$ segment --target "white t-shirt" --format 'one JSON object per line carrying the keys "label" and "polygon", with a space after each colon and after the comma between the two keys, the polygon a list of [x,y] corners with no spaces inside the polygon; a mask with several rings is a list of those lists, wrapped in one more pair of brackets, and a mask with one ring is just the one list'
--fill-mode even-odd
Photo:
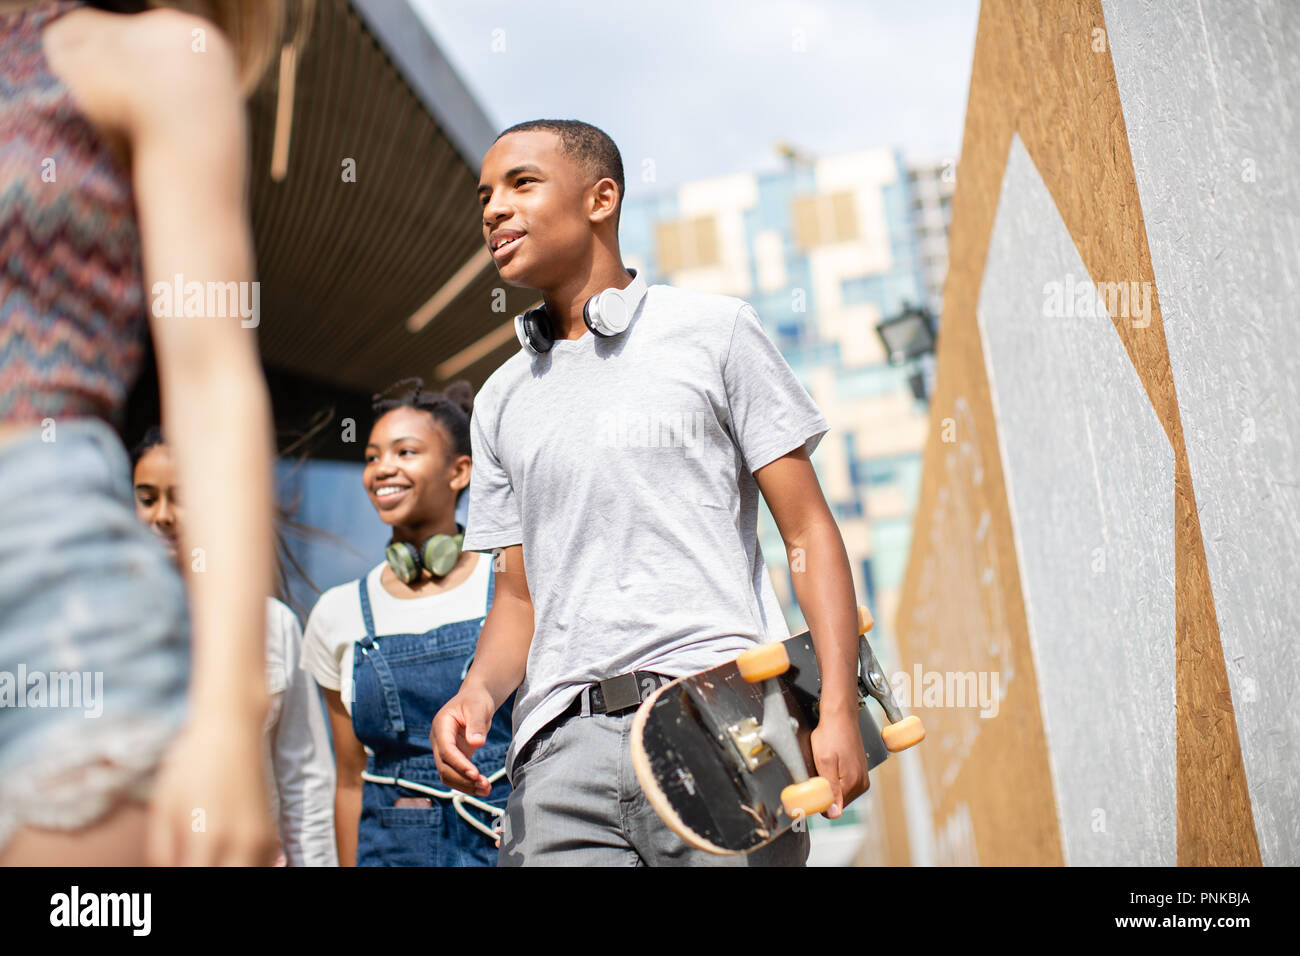
{"label": "white t-shirt", "polygon": [[263,733],[263,756],[269,784],[272,812],[279,828],[282,846],[288,866],[337,866],[333,813],[335,769],[318,694],[307,675],[300,668],[301,636],[298,621],[291,608],[271,597],[267,603],[266,676],[271,701]]}
{"label": "white t-shirt", "polygon": [[[344,707],[351,713],[354,643],[366,634],[356,579],[323,592],[310,614],[304,635],[302,665],[322,687],[339,691]],[[472,552],[468,556],[475,562],[468,578],[452,590],[418,598],[400,599],[389,594],[379,581],[387,562],[379,562],[366,577],[376,635],[422,633],[445,624],[482,617],[485,611],[492,560]]]}

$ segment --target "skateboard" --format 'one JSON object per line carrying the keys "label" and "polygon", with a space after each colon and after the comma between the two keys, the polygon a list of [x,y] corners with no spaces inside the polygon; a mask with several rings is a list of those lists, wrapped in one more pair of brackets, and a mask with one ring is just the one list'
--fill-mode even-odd
{"label": "skateboard", "polygon": [[[634,770],[646,797],[667,825],[693,847],[717,854],[747,853],[772,842],[803,818],[826,810],[833,800],[830,782],[809,772],[814,767],[809,736],[818,719],[821,683],[814,647],[808,631],[784,641],[758,645],[727,664],[664,684],[639,706],[630,734]],[[865,636],[875,623],[866,607],[859,606],[859,720],[869,769],[925,738],[920,718],[902,714]],[[874,698],[884,712],[886,727],[880,731],[866,706],[867,697]]]}

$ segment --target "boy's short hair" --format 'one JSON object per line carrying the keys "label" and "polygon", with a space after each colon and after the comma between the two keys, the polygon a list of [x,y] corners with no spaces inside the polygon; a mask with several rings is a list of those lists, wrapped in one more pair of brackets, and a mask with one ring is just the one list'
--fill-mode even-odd
{"label": "boy's short hair", "polygon": [[503,131],[497,136],[496,141],[511,133],[542,130],[554,133],[560,138],[563,153],[578,163],[591,177],[593,182],[606,177],[613,179],[618,186],[618,201],[615,212],[615,229],[619,222],[625,190],[624,169],[619,149],[608,134],[596,127],[581,121],[569,120],[540,119],[517,124]]}

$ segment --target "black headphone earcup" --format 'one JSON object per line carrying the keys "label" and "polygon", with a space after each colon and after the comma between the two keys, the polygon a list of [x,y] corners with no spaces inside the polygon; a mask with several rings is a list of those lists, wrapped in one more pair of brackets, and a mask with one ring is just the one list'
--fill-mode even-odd
{"label": "black headphone earcup", "polygon": [[406,584],[410,584],[419,576],[421,568],[419,554],[415,546],[407,542],[394,542],[386,547],[385,552],[387,563],[399,580]]}
{"label": "black headphone earcup", "polygon": [[525,345],[538,355],[547,352],[552,348],[554,341],[552,334],[548,314],[543,306],[525,312],[520,318],[521,338],[526,340]]}

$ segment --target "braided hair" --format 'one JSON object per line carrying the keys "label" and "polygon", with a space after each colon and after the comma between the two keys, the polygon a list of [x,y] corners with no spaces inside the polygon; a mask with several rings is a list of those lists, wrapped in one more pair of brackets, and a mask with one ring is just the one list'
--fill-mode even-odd
{"label": "braided hair", "polygon": [[473,385],[462,379],[451,383],[442,392],[426,392],[422,378],[415,377],[399,380],[382,392],[372,396],[372,409],[375,421],[396,408],[409,407],[425,411],[444,427],[451,440],[452,456],[471,456],[470,422],[474,396]]}

